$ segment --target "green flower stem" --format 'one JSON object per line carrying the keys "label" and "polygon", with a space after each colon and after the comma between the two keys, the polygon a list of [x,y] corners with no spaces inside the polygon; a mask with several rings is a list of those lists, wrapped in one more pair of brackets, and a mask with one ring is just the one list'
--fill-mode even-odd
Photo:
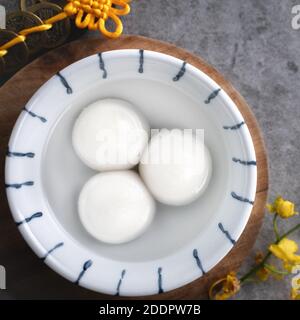
{"label": "green flower stem", "polygon": [[296,227],[294,227],[289,230],[278,239],[280,240],[276,242],[276,244],[281,240],[297,230],[300,229],[300,223],[296,225],[294,226]]}
{"label": "green flower stem", "polygon": [[240,278],[240,282],[241,284],[247,280],[247,278],[248,278],[255,274],[265,263],[271,255],[271,252],[268,252],[259,264],[254,267],[247,272],[244,276]]}
{"label": "green flower stem", "polygon": [[258,279],[252,278],[248,278],[244,280],[243,283],[243,284],[247,283],[251,283],[249,282],[254,283],[258,283],[261,281]]}
{"label": "green flower stem", "polygon": [[273,227],[276,239],[276,241],[278,241],[280,237],[278,229],[277,222],[278,215],[279,214],[275,213],[273,219]]}
{"label": "green flower stem", "polygon": [[[271,254],[270,250],[265,256],[260,263],[251,269],[245,275],[240,278],[240,283],[242,284],[248,278],[255,274],[260,268],[264,266],[266,262],[271,255]],[[297,230],[300,229],[300,222],[281,236],[279,238],[275,243],[276,244],[278,244],[280,240],[281,240]]]}
{"label": "green flower stem", "polygon": [[274,267],[270,265],[265,263],[264,266],[267,269],[271,272],[279,275],[288,275],[289,273],[289,272],[281,270],[279,270]]}

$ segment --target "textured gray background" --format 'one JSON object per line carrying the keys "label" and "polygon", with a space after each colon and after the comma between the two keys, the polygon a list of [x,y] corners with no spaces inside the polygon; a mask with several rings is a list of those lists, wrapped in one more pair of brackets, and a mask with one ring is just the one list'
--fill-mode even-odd
{"label": "textured gray background", "polygon": [[[294,201],[300,206],[300,127],[299,123],[300,117],[300,70],[300,31],[293,30],[291,26],[291,9],[293,5],[300,4],[300,0],[296,1],[268,0],[229,0],[225,1],[215,0],[169,0],[165,1],[155,0],[133,0],[132,5],[132,13],[123,19],[125,26],[125,33],[142,35],[170,42],[199,55],[215,67],[227,77],[246,99],[253,110],[262,129],[268,151],[270,170],[270,199],[280,194]],[[269,280],[268,282],[256,284],[250,283],[245,286],[237,297],[239,299],[289,299],[290,282],[287,278],[285,281]],[[271,218],[267,213],[263,226],[251,255],[243,265],[241,272],[247,270],[253,262],[253,256],[256,251],[264,249],[273,239],[271,223]],[[19,0],[0,0],[0,4],[6,5],[8,10],[14,10]],[[292,221],[284,221],[283,229],[291,225]],[[300,231],[292,237],[300,242]],[[298,216],[293,222],[300,221]]]}

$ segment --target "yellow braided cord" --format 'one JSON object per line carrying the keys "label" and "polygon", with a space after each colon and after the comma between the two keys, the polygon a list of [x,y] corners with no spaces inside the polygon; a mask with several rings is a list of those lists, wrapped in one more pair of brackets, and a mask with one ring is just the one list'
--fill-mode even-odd
{"label": "yellow braided cord", "polygon": [[0,57],[2,57],[7,54],[7,50],[2,50],[4,49],[0,50]]}
{"label": "yellow braided cord", "polygon": [[[25,41],[27,36],[33,33],[46,31],[52,28],[53,24],[72,16],[75,16],[75,23],[77,27],[82,29],[87,28],[90,30],[98,30],[107,37],[112,38],[117,38],[122,34],[123,30],[122,22],[118,16],[127,15],[130,11],[129,0],[67,0],[68,2],[63,9],[64,11],[44,21],[42,25],[37,26],[21,30],[16,37],[11,40],[0,47],[0,58],[7,54],[7,50],[21,42]],[[114,31],[107,30],[106,25],[106,20],[111,19],[115,25]],[[111,6],[116,4],[117,8]]]}
{"label": "yellow braided cord", "polygon": [[21,30],[19,33],[19,35],[26,36],[29,34],[31,34],[37,32],[46,31],[52,28],[52,25],[50,24],[44,24],[42,25],[41,25],[33,27],[26,29]]}
{"label": "yellow braided cord", "polygon": [[49,24],[53,24],[62,20],[63,20],[69,16],[64,12],[62,12],[44,21],[44,23]]}
{"label": "yellow braided cord", "polygon": [[0,51],[1,53],[6,51],[7,53],[7,49],[8,49],[16,45],[21,42],[25,41],[26,37],[22,35],[17,35],[16,37],[11,40],[0,47]]}

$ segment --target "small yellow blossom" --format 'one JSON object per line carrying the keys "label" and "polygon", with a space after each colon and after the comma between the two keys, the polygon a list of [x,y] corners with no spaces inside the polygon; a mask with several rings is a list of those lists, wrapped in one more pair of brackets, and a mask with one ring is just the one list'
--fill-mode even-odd
{"label": "small yellow blossom", "polygon": [[283,261],[283,265],[286,270],[290,272],[293,266],[300,264],[300,255],[298,255],[294,254],[298,251],[298,246],[296,242],[292,240],[285,238],[281,239],[278,244],[270,244],[269,249],[273,254],[275,256]]}
{"label": "small yellow blossom", "polygon": [[255,262],[257,265],[261,263],[264,257],[263,253],[260,251],[261,252],[257,252],[255,256]]}
{"label": "small yellow blossom", "polygon": [[299,213],[294,210],[296,208],[295,207],[294,203],[291,202],[282,198],[281,196],[278,196],[273,203],[274,204],[267,204],[267,209],[268,209],[270,213],[276,213],[282,218],[289,218]]}
{"label": "small yellow blossom", "polygon": [[[271,271],[276,268],[272,265],[269,265],[270,268],[269,269],[266,265],[262,265],[256,272],[256,274],[257,278],[261,281],[265,281],[269,279],[270,275],[271,276],[277,280],[281,280],[283,279],[283,275],[281,274],[279,274],[274,271]],[[262,252],[258,252],[255,257],[255,261],[256,265],[259,265],[263,260],[264,256]]]}
{"label": "small yellow blossom", "polygon": [[294,288],[292,288],[291,291],[291,299],[294,300],[300,300],[300,290],[298,290]]}
{"label": "small yellow blossom", "polygon": [[290,263],[290,262],[283,261],[283,268],[289,272],[290,273],[291,273],[295,265],[294,263]]}
{"label": "small yellow blossom", "polygon": [[[240,289],[240,282],[238,278],[237,277],[235,272],[230,272],[226,277],[221,279],[217,281],[210,287],[209,294],[210,299],[215,300],[226,300],[235,295]],[[221,286],[221,287],[218,291],[217,287],[218,287]],[[217,290],[216,294],[213,292]]]}
{"label": "small yellow blossom", "polygon": [[[270,273],[270,271],[263,266],[256,272],[256,276],[257,276],[259,280],[264,281],[268,280]],[[258,252],[255,257],[255,261],[256,265],[260,264],[262,262],[263,258],[263,254],[262,252]]]}
{"label": "small yellow blossom", "polygon": [[256,275],[260,281],[264,281],[268,280],[269,277],[271,272],[267,269],[265,267],[261,267],[256,273]]}

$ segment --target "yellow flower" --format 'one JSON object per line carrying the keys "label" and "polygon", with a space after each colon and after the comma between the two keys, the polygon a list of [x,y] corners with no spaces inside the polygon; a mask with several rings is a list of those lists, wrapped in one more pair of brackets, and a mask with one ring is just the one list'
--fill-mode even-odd
{"label": "yellow flower", "polygon": [[[228,299],[236,294],[240,289],[240,282],[238,278],[236,277],[236,273],[234,272],[230,272],[226,277],[219,280],[212,284],[209,291],[209,295],[210,299],[215,300],[224,300]],[[221,288],[217,288],[221,286]]]}
{"label": "yellow flower", "polygon": [[257,265],[261,263],[263,259],[264,256],[262,252],[260,251],[261,252],[257,252],[255,256],[255,262]]}
{"label": "yellow flower", "polygon": [[298,255],[294,254],[298,251],[298,246],[296,242],[292,240],[285,238],[281,239],[278,244],[272,244],[269,246],[269,250],[273,253],[273,255],[282,260],[284,268],[290,272],[293,266],[300,264],[300,255]]}
{"label": "yellow flower", "polygon": [[292,288],[291,291],[291,299],[294,300],[300,300],[300,290],[298,290],[294,288]]}
{"label": "yellow flower", "polygon": [[256,273],[256,275],[259,279],[260,281],[264,281],[268,280],[270,273],[270,271],[264,267],[261,267]]}
{"label": "yellow flower", "polygon": [[[275,272],[275,267],[272,265],[268,265],[269,267],[268,269],[267,265],[262,265],[256,272],[256,274],[257,278],[261,281],[265,281],[269,279],[269,276],[271,276],[277,280],[281,280],[283,279],[283,275]],[[255,261],[256,265],[259,265],[263,260],[264,256],[262,252],[258,252],[255,257]]]}
{"label": "yellow flower", "polygon": [[295,207],[294,203],[291,202],[282,198],[281,196],[278,196],[273,203],[274,204],[267,204],[267,209],[268,209],[270,213],[276,213],[282,218],[289,218],[299,213],[294,210],[296,208]]}
{"label": "yellow flower", "polygon": [[[270,273],[270,271],[263,266],[256,272],[256,276],[262,281],[266,281],[269,277]],[[258,252],[255,257],[255,262],[257,265],[261,263],[263,259],[263,255],[262,252]]]}
{"label": "yellow flower", "polygon": [[289,272],[290,273],[291,273],[295,265],[293,262],[291,265],[291,263],[284,261],[283,262],[283,268]]}

